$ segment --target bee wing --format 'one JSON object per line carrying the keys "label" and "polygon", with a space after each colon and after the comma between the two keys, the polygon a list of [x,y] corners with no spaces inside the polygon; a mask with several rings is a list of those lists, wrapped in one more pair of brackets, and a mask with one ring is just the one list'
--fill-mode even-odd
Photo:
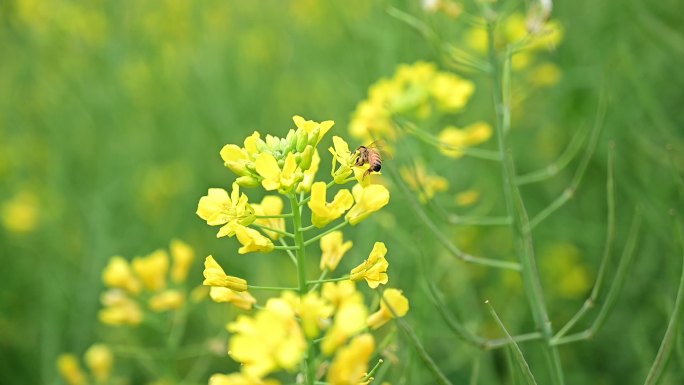
{"label": "bee wing", "polygon": [[391,153],[388,149],[392,147],[386,144],[388,143],[384,140],[380,139],[374,141],[368,145],[364,146],[370,149],[372,149],[380,153],[380,154],[384,159],[388,159],[389,160],[393,159],[393,155]]}

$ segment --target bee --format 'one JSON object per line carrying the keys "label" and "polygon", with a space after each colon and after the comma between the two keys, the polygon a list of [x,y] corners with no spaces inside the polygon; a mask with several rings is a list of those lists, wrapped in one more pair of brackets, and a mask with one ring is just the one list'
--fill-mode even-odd
{"label": "bee", "polygon": [[355,150],[358,154],[355,164],[357,166],[362,166],[368,163],[369,167],[368,170],[365,171],[362,178],[364,178],[372,172],[380,172],[382,165],[382,158],[378,149],[378,142],[374,142],[366,146],[360,146]]}

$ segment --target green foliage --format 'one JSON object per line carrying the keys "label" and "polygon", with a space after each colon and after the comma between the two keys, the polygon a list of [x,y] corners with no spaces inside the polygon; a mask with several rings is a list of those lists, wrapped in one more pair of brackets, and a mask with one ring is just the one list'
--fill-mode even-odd
{"label": "green foliage", "polygon": [[[66,350],[80,355],[100,336],[118,337],[96,321],[102,289],[101,273],[110,255],[146,255],[177,237],[192,245],[199,257],[224,252],[224,266],[237,276],[287,284],[296,274],[285,260],[258,256],[245,265],[234,240],[210,240],[215,232],[193,213],[207,186],[231,187],[217,154],[225,143],[236,143],[255,130],[283,136],[290,127],[277,125],[296,114],[319,121],[331,118],[345,135],[356,105],[378,79],[392,76],[397,65],[426,59],[475,82],[475,94],[460,115],[440,117],[433,127],[462,126],[481,119],[495,126],[490,61],[458,49],[445,56],[442,44],[463,42],[478,7],[467,2],[459,19],[423,11],[418,1],[200,1],[57,1],[13,0],[0,3],[0,205],[2,209],[0,291],[0,372],[6,382],[57,384],[55,358]],[[463,158],[451,159],[434,150],[435,130],[428,137],[407,136],[398,144],[395,159],[383,162],[384,175],[394,182],[391,202],[372,224],[350,238],[360,243],[382,238],[390,251],[390,274],[411,301],[411,313],[401,321],[402,346],[387,346],[388,357],[374,376],[398,384],[432,383],[439,369],[440,383],[515,383],[522,357],[539,384],[553,383],[547,359],[560,359],[566,384],[641,384],[659,374],[661,384],[675,383],[684,376],[684,340],[669,320],[681,312],[681,293],[674,305],[680,279],[682,250],[673,236],[670,214],[684,215],[684,194],[671,174],[684,175],[683,95],[684,34],[678,1],[584,1],[555,3],[552,15],[564,28],[563,43],[553,52],[539,53],[540,59],[557,64],[563,75],[552,88],[529,87],[529,74],[517,72],[499,82],[512,91],[509,142],[519,183],[503,184],[500,163],[487,158],[499,151],[495,137]],[[506,208],[505,188],[518,189],[531,222],[518,230],[532,230],[535,262],[540,273],[539,287],[525,288],[518,271],[526,267],[515,255],[516,234]],[[423,205],[397,172],[401,166],[414,167],[416,161],[447,179],[450,188]],[[544,307],[553,330],[552,346],[574,336],[582,342],[559,346],[555,356],[545,356],[540,308],[532,312],[526,293],[543,292],[534,302]],[[228,315],[219,310],[189,318],[186,339],[209,340],[217,336],[201,329],[207,319],[221,323]],[[225,357],[210,356],[197,383],[206,383],[209,373],[230,371]],[[481,197],[472,207],[456,204],[456,194],[476,189]],[[507,332],[493,319],[483,301],[490,299]],[[13,224],[4,219],[14,207],[24,220]],[[201,283],[201,265],[196,262],[189,279]],[[636,214],[642,218],[637,242],[632,221]],[[525,6],[511,1],[501,11],[505,14]],[[133,367],[140,356],[121,354]],[[510,358],[501,348],[517,343]],[[131,376],[131,384],[144,381],[141,373]],[[607,315],[594,301],[610,305]],[[165,343],[146,336],[149,344]]]}

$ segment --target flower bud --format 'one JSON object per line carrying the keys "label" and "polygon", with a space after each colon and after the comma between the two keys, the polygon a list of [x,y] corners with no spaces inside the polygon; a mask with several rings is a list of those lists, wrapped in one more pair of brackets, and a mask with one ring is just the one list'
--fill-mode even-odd
{"label": "flower bud", "polygon": [[251,175],[246,175],[240,177],[236,179],[236,182],[239,186],[244,187],[249,187],[247,188],[255,187],[259,185],[259,180],[255,177]]}
{"label": "flower bud", "polygon": [[304,170],[308,170],[310,168],[313,156],[314,150],[314,149],[311,145],[307,145],[304,150],[301,154],[301,159],[299,163],[299,165],[300,169]]}

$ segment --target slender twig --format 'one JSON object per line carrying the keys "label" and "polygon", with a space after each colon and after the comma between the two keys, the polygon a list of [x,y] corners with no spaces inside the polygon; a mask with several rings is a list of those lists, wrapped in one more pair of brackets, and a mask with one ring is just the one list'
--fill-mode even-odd
{"label": "slender twig", "polygon": [[602,305],[596,318],[590,327],[583,331],[563,337],[551,339],[550,343],[554,345],[560,345],[592,338],[601,328],[606,320],[621,290],[635,251],[638,239],[638,235],[641,223],[641,215],[638,209],[634,215],[630,231],[619,262],[616,273],[605,300]]}
{"label": "slender twig", "polygon": [[330,233],[340,229],[349,224],[349,222],[345,220],[337,225],[307,240],[302,245],[307,246],[317,241],[326,235]]}
{"label": "slender twig", "polygon": [[307,285],[311,285],[323,283],[332,282],[336,282],[348,280],[351,278],[347,275],[342,277],[326,279],[321,279],[317,280],[307,281]]}
{"label": "slender twig", "polygon": [[290,218],[294,215],[291,213],[285,213],[287,214],[269,215],[256,215],[256,219],[266,219],[285,218]]}
{"label": "slender twig", "polygon": [[395,170],[389,170],[397,184],[404,192],[404,194],[418,216],[425,224],[443,246],[456,258],[464,262],[477,264],[516,271],[520,271],[520,265],[515,262],[504,261],[474,256],[464,252],[457,247],[443,232],[441,228],[434,223],[429,216],[423,209],[417,201],[415,197],[405,184],[402,184]]}
{"label": "slender twig", "polygon": [[650,369],[644,384],[647,385],[656,385],[661,377],[672,351],[680,324],[680,320],[684,305],[684,241],[682,234],[681,224],[676,219],[675,224],[676,237],[680,246],[683,259],[682,264],[682,270],[678,289],[673,310],[664,336],[655,359]]}
{"label": "slender twig", "polygon": [[587,169],[592,156],[597,146],[600,135],[604,124],[603,124],[607,109],[607,97],[606,95],[608,91],[604,88],[600,96],[592,132],[579,165],[568,187],[563,192],[538,214],[531,219],[529,225],[523,229],[528,232],[560,208],[573,197],[580,184]]}
{"label": "slender twig", "polygon": [[248,289],[253,290],[275,291],[297,291],[298,289],[299,288],[293,287],[282,287],[266,286],[248,285]]}
{"label": "slender twig", "polygon": [[509,226],[513,224],[513,219],[510,217],[464,217],[456,215],[450,215],[447,219],[449,223],[453,225],[472,226]]}
{"label": "slender twig", "polygon": [[495,320],[506,336],[508,340],[512,350],[517,363],[522,374],[528,384],[534,384],[536,385],[536,381],[527,363],[521,350],[518,345],[507,330],[496,312],[492,306],[489,301],[485,301],[486,306],[487,305],[492,316]]}
{"label": "slender twig", "polygon": [[295,266],[297,266],[298,262],[296,257],[289,247],[290,247],[285,241],[283,238],[280,238],[279,241],[284,248],[285,246],[284,250],[285,250]]}
{"label": "slender twig", "polygon": [[381,292],[381,299],[385,304],[392,314],[399,328],[407,335],[410,342],[419,356],[422,362],[433,375],[437,383],[443,385],[452,385],[452,384],[440,369],[426,350],[415,332],[407,322],[403,319],[398,317],[396,312],[391,305],[386,301],[384,299]]}
{"label": "slender twig", "polygon": [[601,262],[595,283],[589,296],[578,311],[555,335],[553,339],[558,339],[566,335],[583,316],[590,310],[594,308],[599,296],[610,259],[611,259],[615,236],[615,193],[614,170],[614,145],[611,143],[609,147],[608,168],[608,172],[606,186],[606,197],[608,210],[606,235]]}
{"label": "slender twig", "polygon": [[563,152],[554,162],[539,170],[533,171],[516,177],[516,182],[519,186],[546,180],[556,175],[567,167],[578,153],[582,146],[582,144],[585,140],[589,131],[588,129],[578,130],[578,131],[573,137],[568,145]]}
{"label": "slender twig", "polygon": [[292,238],[294,238],[294,234],[287,232],[283,230],[277,229],[267,226],[256,223],[253,223],[254,226],[258,227],[263,230],[272,232]]}

